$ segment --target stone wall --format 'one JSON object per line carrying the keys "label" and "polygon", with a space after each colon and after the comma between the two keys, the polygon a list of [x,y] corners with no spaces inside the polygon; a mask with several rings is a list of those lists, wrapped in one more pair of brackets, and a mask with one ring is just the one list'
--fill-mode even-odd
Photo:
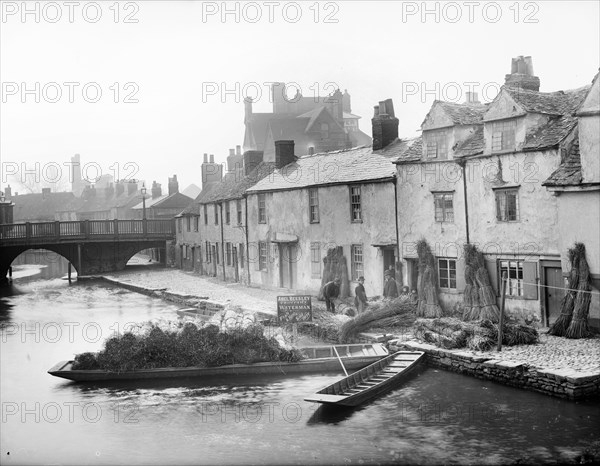
{"label": "stone wall", "polygon": [[504,361],[487,357],[476,356],[469,353],[455,350],[446,350],[430,345],[412,341],[391,340],[390,345],[390,351],[404,350],[417,351],[424,351],[426,355],[426,364],[433,367],[437,367],[459,373],[497,382],[516,387],[535,391],[549,395],[574,400],[578,400],[600,395],[600,372],[582,372],[566,369],[558,370],[533,368],[523,363]]}

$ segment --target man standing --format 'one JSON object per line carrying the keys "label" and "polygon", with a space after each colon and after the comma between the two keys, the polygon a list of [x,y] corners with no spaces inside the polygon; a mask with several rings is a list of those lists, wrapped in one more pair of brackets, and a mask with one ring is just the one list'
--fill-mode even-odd
{"label": "man standing", "polygon": [[392,273],[388,270],[386,270],[385,275],[385,279],[384,290],[383,294],[384,298],[393,299],[398,298],[398,291],[396,282],[392,275]]}
{"label": "man standing", "polygon": [[365,280],[363,276],[358,277],[358,284],[355,289],[355,305],[359,314],[363,312],[367,306],[367,298],[364,286],[364,282]]}
{"label": "man standing", "polygon": [[324,285],[323,290],[323,294],[326,303],[327,311],[335,313],[335,304],[333,300],[339,297],[340,290],[340,286],[341,280],[337,277],[333,280]]}

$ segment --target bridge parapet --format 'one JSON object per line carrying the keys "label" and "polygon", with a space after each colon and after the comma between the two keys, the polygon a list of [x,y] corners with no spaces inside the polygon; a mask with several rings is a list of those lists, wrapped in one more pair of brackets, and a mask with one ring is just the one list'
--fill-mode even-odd
{"label": "bridge parapet", "polygon": [[49,241],[55,242],[92,241],[120,240],[129,241],[137,239],[172,239],[175,235],[175,224],[173,219],[163,220],[115,220],[108,220],[60,221],[50,222],[32,222],[0,225],[0,245],[25,244],[41,243]]}

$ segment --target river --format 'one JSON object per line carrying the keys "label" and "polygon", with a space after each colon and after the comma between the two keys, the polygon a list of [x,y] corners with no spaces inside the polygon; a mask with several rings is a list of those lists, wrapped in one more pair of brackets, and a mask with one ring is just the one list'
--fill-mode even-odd
{"label": "river", "polygon": [[571,402],[426,367],[401,388],[356,410],[325,410],[303,400],[304,396],[332,382],[339,374],[203,380],[194,379],[94,384],[78,384],[50,376],[46,371],[59,361],[68,359],[78,352],[99,350],[105,338],[131,323],[157,319],[175,319],[177,306],[98,282],[81,282],[70,285],[65,279],[16,278],[11,288],[0,291],[1,350],[0,355],[0,394],[2,406],[1,464],[399,464],[490,464],[513,463],[519,459],[536,463],[559,462],[581,451],[582,446],[597,438],[600,425],[600,401]]}

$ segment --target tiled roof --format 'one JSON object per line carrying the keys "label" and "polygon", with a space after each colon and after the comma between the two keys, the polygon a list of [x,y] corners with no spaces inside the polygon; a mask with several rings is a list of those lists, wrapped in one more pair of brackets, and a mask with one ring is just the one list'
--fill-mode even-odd
{"label": "tiled roof", "polygon": [[194,201],[189,204],[178,216],[193,215],[199,215],[199,201],[201,197],[200,193],[194,200]]}
{"label": "tiled roof", "polygon": [[15,222],[26,221],[54,221],[56,212],[61,211],[63,207],[76,199],[73,193],[67,192],[21,194],[11,197],[8,199],[14,203],[13,214]]}
{"label": "tiled roof", "polygon": [[548,93],[539,92],[505,86],[502,89],[507,93],[528,112],[556,115],[574,114],[585,98],[589,91],[590,85],[578,89]]}
{"label": "tiled roof", "polygon": [[217,186],[205,195],[201,194],[198,203],[203,204],[238,199],[242,198],[246,190],[270,175],[275,172],[275,164],[271,162],[262,162],[248,175],[240,179],[236,177],[230,177]]}
{"label": "tiled roof", "polygon": [[296,189],[312,186],[366,182],[394,178],[397,170],[388,156],[384,156],[373,152],[371,147],[360,147],[358,148],[322,153],[300,157],[297,161],[273,172],[272,176],[263,179],[246,191],[253,192]]}
{"label": "tiled roof", "polygon": [[565,186],[581,184],[582,180],[581,166],[579,144],[579,138],[576,137],[567,155],[560,165],[542,184],[545,186]]}
{"label": "tiled roof", "polygon": [[372,144],[372,138],[362,131],[358,130],[356,131],[349,131],[348,134],[352,147],[364,146]]}
{"label": "tiled roof", "polygon": [[483,125],[478,125],[475,131],[463,141],[459,142],[454,150],[456,156],[462,157],[475,155],[483,153],[485,146],[484,129]]}
{"label": "tiled roof", "polygon": [[396,163],[411,162],[420,160],[422,157],[422,136],[407,141],[407,146],[397,154],[393,160],[395,164]]}
{"label": "tiled roof", "polygon": [[555,146],[561,142],[577,125],[577,118],[570,115],[551,118],[547,123],[534,128],[526,134],[525,142],[523,146],[523,150],[539,150]]}
{"label": "tiled roof", "polygon": [[453,103],[442,101],[438,101],[438,102],[449,116],[450,116],[454,123],[458,125],[468,125],[480,123],[482,121],[483,115],[488,109],[488,105],[480,104]]}

